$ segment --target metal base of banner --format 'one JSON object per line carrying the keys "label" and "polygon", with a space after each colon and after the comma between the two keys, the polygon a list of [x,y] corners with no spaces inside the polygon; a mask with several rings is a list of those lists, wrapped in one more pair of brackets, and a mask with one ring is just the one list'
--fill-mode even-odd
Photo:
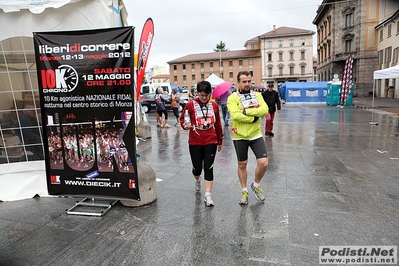
{"label": "metal base of banner", "polygon": [[76,204],[72,207],[66,210],[67,214],[75,215],[96,216],[101,217],[99,216],[104,216],[112,207],[114,205],[119,201],[117,200],[96,199],[94,198],[84,198],[83,200],[76,202]]}

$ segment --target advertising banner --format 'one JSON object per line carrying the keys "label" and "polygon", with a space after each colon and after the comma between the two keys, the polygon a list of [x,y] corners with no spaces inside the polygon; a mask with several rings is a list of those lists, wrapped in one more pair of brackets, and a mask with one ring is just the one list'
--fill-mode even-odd
{"label": "advertising banner", "polygon": [[152,43],[154,35],[154,24],[152,19],[148,18],[144,24],[139,43],[138,52],[137,72],[136,101],[140,95],[140,91],[143,80],[145,74],[145,70],[148,58]]}
{"label": "advertising banner", "polygon": [[131,199],[140,200],[137,176],[137,168],[134,111],[134,29],[129,27],[93,30],[54,32],[34,32],[34,41],[42,119],[48,192],[52,195],[77,195],[121,199]]}

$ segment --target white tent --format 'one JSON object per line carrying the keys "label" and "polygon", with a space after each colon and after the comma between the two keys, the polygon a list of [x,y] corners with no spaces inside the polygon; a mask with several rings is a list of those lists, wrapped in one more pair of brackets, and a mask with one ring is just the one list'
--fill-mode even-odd
{"label": "white tent", "polygon": [[[385,69],[374,71],[373,76],[373,92],[372,109],[374,109],[374,105],[375,89],[375,80],[380,79],[384,79],[399,78],[399,65],[398,65]],[[372,125],[376,125],[379,123],[375,122],[374,123],[373,111],[372,114],[372,122],[369,123]]]}
{"label": "white tent", "polygon": [[[4,109],[11,108],[13,102],[21,102],[25,100],[21,91],[32,91],[31,95],[38,95],[37,86],[32,84],[37,83],[35,73],[36,74],[33,44],[33,32],[48,31],[59,31],[91,29],[115,27],[127,25],[127,13],[122,0],[99,0],[95,1],[77,0],[58,0],[36,1],[6,0],[0,0],[0,44],[1,50],[0,67],[0,95],[9,95],[3,92],[12,86],[16,92],[10,93],[14,98],[10,104],[10,97],[0,96],[0,105],[3,112],[0,112],[0,118],[3,118]],[[48,194],[47,189],[44,160],[4,163],[0,164],[0,201],[17,200],[32,197],[36,195],[44,196]],[[5,128],[4,124],[0,124],[0,144],[2,144],[3,132],[10,129]],[[7,71],[13,71],[10,75]]]}
{"label": "white tent", "polygon": [[376,71],[374,71],[373,78],[374,79],[386,79],[395,78],[399,78],[399,65],[397,65],[389,68]]}
{"label": "white tent", "polygon": [[224,80],[220,78],[216,75],[212,73],[207,79],[204,79],[207,81],[211,83],[212,88],[213,88],[222,83],[225,82]]}

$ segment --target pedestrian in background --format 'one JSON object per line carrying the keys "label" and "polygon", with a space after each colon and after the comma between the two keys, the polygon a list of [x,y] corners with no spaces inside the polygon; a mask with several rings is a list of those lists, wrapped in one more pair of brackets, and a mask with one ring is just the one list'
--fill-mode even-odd
{"label": "pedestrian in background", "polygon": [[176,118],[176,122],[174,125],[176,128],[179,124],[179,114],[180,100],[180,96],[178,92],[177,88],[172,88],[171,99],[171,105],[173,112],[173,113]]}
{"label": "pedestrian in background", "polygon": [[[197,97],[187,103],[180,117],[180,123],[183,129],[190,130],[188,139],[189,151],[193,168],[192,170],[195,180],[195,187],[196,191],[201,191],[201,174],[204,169],[204,180],[205,190],[204,201],[206,205],[210,207],[214,205],[211,195],[214,177],[213,169],[216,151],[220,152],[222,149],[223,133],[222,129],[218,104],[216,102],[210,101],[210,96],[212,91],[211,84],[207,81],[200,81],[197,85]],[[187,117],[185,122],[185,116]]]}
{"label": "pedestrian in background", "polygon": [[[168,124],[168,113],[166,109],[165,103],[168,99],[168,96],[166,95],[161,87],[160,87],[157,89],[157,93],[155,98],[156,100],[156,107],[158,116],[157,120],[158,120],[157,126],[163,128],[168,128],[172,127]],[[164,118],[164,124],[163,121],[163,116]]]}
{"label": "pedestrian in background", "polygon": [[264,100],[268,106],[269,110],[269,111],[266,116],[265,135],[266,136],[274,137],[273,129],[273,126],[276,109],[279,113],[281,109],[281,105],[280,98],[278,93],[275,89],[274,91],[274,87],[273,83],[269,83],[268,86],[267,90],[265,90],[262,94]]}
{"label": "pedestrian in background", "polygon": [[268,164],[268,160],[266,148],[260,126],[260,118],[264,116],[268,113],[268,107],[260,93],[251,90],[252,73],[248,71],[240,71],[237,76],[238,87],[238,91],[230,95],[228,99],[227,106],[232,119],[232,137],[238,162],[238,175],[242,190],[241,197],[238,204],[244,205],[248,204],[247,176],[248,152],[248,148],[251,148],[257,160],[254,180],[250,186],[254,192],[257,199],[261,201],[265,200],[260,182],[264,175]]}
{"label": "pedestrian in background", "polygon": [[228,98],[231,94],[231,90],[229,89],[223,94],[219,97],[221,105],[223,118],[224,124],[225,126],[229,126],[230,115],[227,108],[227,100]]}

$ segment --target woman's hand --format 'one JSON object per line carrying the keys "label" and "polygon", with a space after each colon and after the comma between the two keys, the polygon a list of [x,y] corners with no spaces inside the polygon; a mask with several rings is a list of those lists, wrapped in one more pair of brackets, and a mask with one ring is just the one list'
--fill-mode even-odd
{"label": "woman's hand", "polygon": [[187,130],[192,128],[192,127],[191,123],[184,123],[183,125],[183,129]]}

